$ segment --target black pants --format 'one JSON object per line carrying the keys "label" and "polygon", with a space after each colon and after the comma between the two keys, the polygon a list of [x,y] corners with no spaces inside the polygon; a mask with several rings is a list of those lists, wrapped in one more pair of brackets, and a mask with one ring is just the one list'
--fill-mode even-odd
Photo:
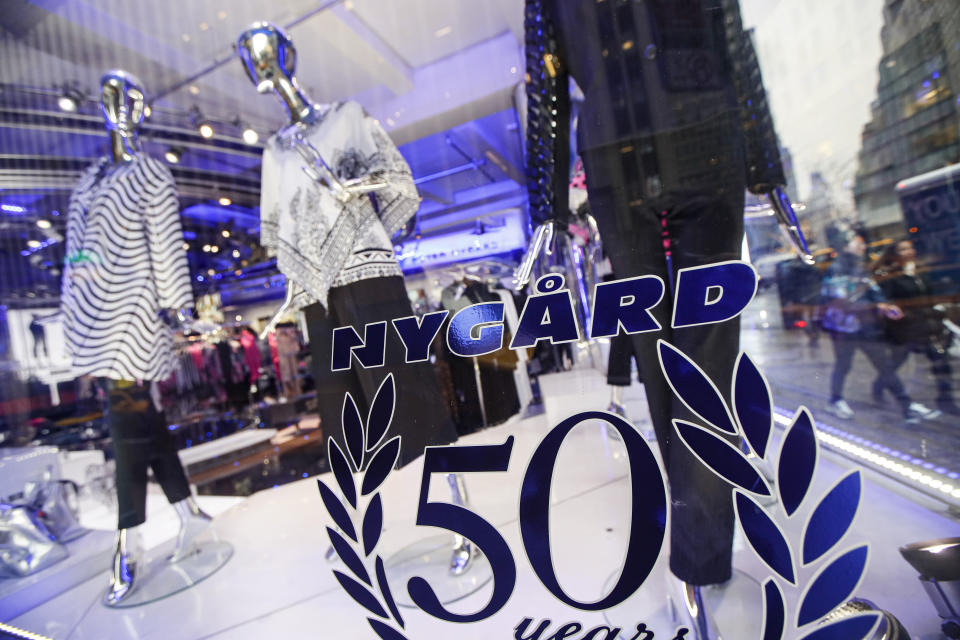
{"label": "black pants", "polygon": [[896,373],[896,368],[893,364],[889,346],[881,339],[870,338],[857,333],[847,334],[832,331],[831,336],[835,357],[835,362],[831,377],[830,401],[834,402],[842,399],[845,380],[851,369],[856,350],[860,350],[867,356],[878,375],[873,387],[875,393],[880,392],[884,389],[889,389],[905,412],[910,403],[910,399],[902,383]]}
{"label": "black pants", "polygon": [[[405,364],[405,350],[390,321],[413,314],[402,278],[397,276],[364,280],[330,290],[327,311],[319,304],[310,305],[305,310],[315,375],[318,410],[324,435],[333,437],[344,451],[341,416],[345,393],[350,392],[358,406],[362,419],[366,420],[369,407],[381,383],[389,373],[393,373],[396,389],[396,404],[392,423],[386,437],[402,436],[399,465],[403,466],[420,456],[427,446],[448,444],[456,440],[457,432],[438,384],[435,371],[429,362]],[[384,367],[364,368],[353,358],[351,368],[343,371],[331,371],[333,328],[350,325],[363,337],[365,324],[387,321],[387,332]]]}
{"label": "black pants", "polygon": [[[928,343],[923,345],[899,344],[894,344],[890,346],[891,366],[895,374],[906,361],[911,351],[922,353],[930,361],[931,371],[935,378],[937,389],[937,402],[942,403],[953,403],[953,391],[952,370],[949,353],[944,349],[938,348],[932,344]],[[875,388],[880,382],[879,377],[875,383]]]}
{"label": "black pants", "polygon": [[[670,564],[673,574],[689,583],[699,585],[722,583],[731,577],[732,544],[734,520],[731,486],[698,461],[674,435],[672,419],[686,419],[699,423],[669,388],[658,363],[657,339],[665,339],[693,359],[726,395],[730,392],[733,367],[739,350],[739,320],[672,330],[673,280],[678,269],[740,258],[743,230],[744,178],[712,182],[699,192],[673,192],[647,198],[645,180],[630,148],[640,148],[640,142],[584,151],[590,205],[598,223],[605,251],[618,278],[651,275],[662,277],[667,289],[663,300],[652,312],[663,330],[630,336],[648,401],[652,420],[670,484],[671,504]],[[663,233],[666,229],[672,260],[667,259]]]}
{"label": "black pants", "polygon": [[148,386],[122,382],[110,383],[108,420],[115,456],[118,505],[118,529],[130,528],[146,522],[147,467],[151,467],[170,504],[191,496],[190,489],[173,440],[169,433],[166,421],[154,406]]}
{"label": "black pants", "polygon": [[[622,332],[611,338],[608,360],[607,383],[612,386],[630,386],[632,382],[632,374],[631,361],[636,359],[633,348],[631,337]],[[637,359],[637,366],[639,371],[640,365]]]}

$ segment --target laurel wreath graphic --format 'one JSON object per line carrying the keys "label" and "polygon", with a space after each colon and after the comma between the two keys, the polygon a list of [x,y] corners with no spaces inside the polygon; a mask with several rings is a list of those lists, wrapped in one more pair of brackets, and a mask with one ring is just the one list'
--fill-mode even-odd
{"label": "laurel wreath graphic", "polygon": [[[880,618],[878,613],[859,615],[828,624],[818,624],[834,609],[845,602],[859,586],[868,561],[869,545],[861,544],[827,556],[840,544],[852,524],[860,505],[862,480],[859,469],[848,473],[817,501],[809,505],[808,494],[820,455],[813,417],[805,406],[798,409],[776,455],[775,494],[756,463],[775,459],[768,446],[773,427],[773,405],[769,386],[762,373],[745,353],[740,353],[734,370],[731,408],[706,374],[681,351],[661,339],[658,344],[659,361],[670,386],[685,405],[713,431],[683,420],[673,420],[675,431],[691,452],[716,474],[732,485],[736,517],[751,548],[772,573],[763,584],[764,604],[761,640],[782,640],[789,625],[792,638],[803,632],[802,640],[859,640],[870,634]],[[802,507],[809,508],[799,541],[791,541],[784,527],[802,512]],[[784,595],[786,589],[799,594],[794,615],[788,612]],[[742,437],[747,454],[728,442],[729,437]],[[778,498],[773,504],[764,507],[756,498]]]}
{"label": "laurel wreath graphic", "polygon": [[[367,619],[374,632],[383,640],[408,640],[396,627],[403,629],[405,624],[388,585],[382,556],[373,554],[380,539],[383,527],[383,505],[378,490],[396,464],[400,452],[401,437],[397,436],[382,443],[391,424],[395,406],[395,383],[391,373],[382,382],[371,404],[366,423],[362,421],[357,405],[349,393],[345,395],[342,411],[342,427],[347,453],[343,451],[333,438],[328,438],[328,459],[342,499],[321,480],[317,480],[322,500],[339,531],[328,526],[327,531],[331,544],[351,575],[333,569],[336,580],[353,599],[373,615]],[[358,493],[355,473],[362,476]],[[355,523],[360,523],[359,535]]]}

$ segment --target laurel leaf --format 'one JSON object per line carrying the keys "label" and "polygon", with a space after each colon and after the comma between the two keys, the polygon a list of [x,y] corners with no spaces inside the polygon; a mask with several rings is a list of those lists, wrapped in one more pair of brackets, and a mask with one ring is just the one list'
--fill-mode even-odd
{"label": "laurel leaf", "polygon": [[851,526],[861,499],[861,478],[859,469],[849,474],[824,496],[808,520],[803,542],[803,565],[812,563],[830,551],[841,539]]}
{"label": "laurel leaf", "polygon": [[809,586],[802,600],[798,615],[798,627],[820,619],[842,603],[853,593],[865,569],[868,553],[868,545],[862,545],[843,554],[831,562],[825,569],[820,572]]}
{"label": "laurel leaf", "polygon": [[742,492],[736,491],[735,507],[738,519],[751,546],[767,566],[793,585],[796,579],[790,546],[782,533],[759,504]]}
{"label": "laurel leaf", "polygon": [[342,410],[342,429],[347,449],[356,470],[361,470],[365,446],[364,443],[365,432],[359,411],[350,393],[345,394]]}
{"label": "laurel leaf", "polygon": [[334,570],[334,576],[347,593],[359,604],[372,613],[386,619],[388,615],[374,595],[365,587],[361,583],[341,572]]}
{"label": "laurel leaf", "polygon": [[769,437],[773,427],[773,405],[769,389],[760,371],[746,353],[741,353],[736,364],[733,396],[735,416],[748,443],[755,453],[761,458],[765,457]]}
{"label": "laurel leaf", "polygon": [[349,537],[356,542],[357,540],[357,534],[347,511],[331,489],[330,489],[318,477],[317,481],[322,500],[329,514],[340,529]]}
{"label": "laurel leaf", "polygon": [[382,503],[379,494],[375,494],[368,506],[362,524],[362,536],[365,555],[369,556],[376,546],[379,540],[382,531],[383,517]]}
{"label": "laurel leaf", "polygon": [[338,533],[333,529],[327,526],[327,532],[333,547],[339,557],[357,578],[372,587],[372,583],[368,573],[361,560],[348,542]]}
{"label": "laurel leaf", "polygon": [[396,436],[384,444],[373,457],[364,474],[361,493],[365,496],[377,490],[395,466],[400,452],[400,436]]}
{"label": "laurel leaf", "polygon": [[806,408],[801,407],[784,437],[780,452],[777,472],[778,476],[777,481],[781,502],[787,515],[791,516],[800,506],[806,495],[812,480],[817,460],[817,443],[812,416]]}
{"label": "laurel leaf", "polygon": [[395,621],[403,628],[405,624],[393,597],[390,589],[382,559],[378,555],[375,565],[377,580],[382,595]]}
{"label": "laurel leaf", "polygon": [[764,600],[765,606],[764,621],[764,630],[762,640],[781,640],[784,632],[786,617],[784,600],[781,592],[775,580],[769,578],[764,585]]}
{"label": "laurel leaf", "polygon": [[740,451],[721,438],[706,430],[690,423],[674,419],[674,426],[686,446],[709,468],[720,477],[745,491],[765,496],[770,494],[770,490],[761,476]]}
{"label": "laurel leaf", "polygon": [[342,494],[354,509],[357,507],[357,498],[356,487],[350,466],[343,452],[333,438],[328,438],[328,459],[335,478]]}
{"label": "laurel leaf", "polygon": [[382,640],[407,640],[406,636],[405,636],[391,627],[373,618],[368,618],[368,621],[372,628]]}
{"label": "laurel leaf", "polygon": [[395,406],[395,384],[392,372],[382,382],[371,404],[367,421],[367,450],[372,451],[380,442],[388,430],[392,419]]}
{"label": "laurel leaf", "polygon": [[661,365],[669,385],[684,404],[698,416],[720,430],[733,435],[738,433],[725,402],[713,382],[701,371],[697,365],[682,352],[661,339],[658,343]]}
{"label": "laurel leaf", "polygon": [[873,638],[872,633],[880,618],[880,613],[876,612],[845,619],[820,627],[803,637],[802,640],[863,640],[868,637]]}

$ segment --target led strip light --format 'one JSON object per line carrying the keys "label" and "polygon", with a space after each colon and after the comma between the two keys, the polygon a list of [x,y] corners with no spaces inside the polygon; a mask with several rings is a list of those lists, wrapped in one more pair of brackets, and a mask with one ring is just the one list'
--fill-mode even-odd
{"label": "led strip light", "polygon": [[[820,422],[816,422],[819,440],[829,447],[878,471],[905,483],[912,488],[945,502],[955,507],[960,507],[960,474],[910,455]],[[776,406],[774,417],[776,423],[787,428],[792,421],[793,414]]]}
{"label": "led strip light", "polygon": [[0,633],[6,634],[11,636],[25,640],[52,640],[52,638],[20,629],[0,622]]}

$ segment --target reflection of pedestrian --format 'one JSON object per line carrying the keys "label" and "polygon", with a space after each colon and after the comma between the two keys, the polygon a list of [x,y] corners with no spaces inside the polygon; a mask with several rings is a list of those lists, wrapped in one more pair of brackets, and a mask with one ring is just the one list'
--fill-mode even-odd
{"label": "reflection of pedestrian", "polygon": [[[29,329],[33,337],[33,358],[48,357],[45,330],[44,326],[37,315],[33,315],[29,325]],[[42,357],[40,353],[42,350]]]}
{"label": "reflection of pedestrian", "polygon": [[835,363],[831,378],[830,401],[825,410],[843,419],[851,419],[855,414],[843,398],[843,388],[857,350],[863,351],[876,370],[880,387],[890,390],[898,401],[908,423],[915,423],[922,419],[935,417],[939,414],[910,399],[894,368],[889,348],[883,339],[880,317],[884,316],[892,320],[901,318],[903,314],[899,308],[886,302],[882,291],[872,278],[865,265],[866,240],[860,233],[851,230],[846,236],[847,244],[827,271],[822,288],[825,304],[823,328],[831,334],[835,355]]}
{"label": "reflection of pedestrian", "polygon": [[[888,300],[897,304],[903,311],[902,319],[887,321],[886,335],[890,345],[894,370],[899,369],[907,359],[911,351],[924,354],[930,362],[937,386],[937,405],[942,412],[960,416],[960,409],[954,401],[952,386],[952,373],[948,349],[953,336],[943,323],[945,314],[933,306],[931,285],[925,276],[917,271],[915,250],[910,240],[903,240],[890,246],[875,266],[876,279]],[[884,390],[879,380],[874,383],[874,398],[881,397]]]}

